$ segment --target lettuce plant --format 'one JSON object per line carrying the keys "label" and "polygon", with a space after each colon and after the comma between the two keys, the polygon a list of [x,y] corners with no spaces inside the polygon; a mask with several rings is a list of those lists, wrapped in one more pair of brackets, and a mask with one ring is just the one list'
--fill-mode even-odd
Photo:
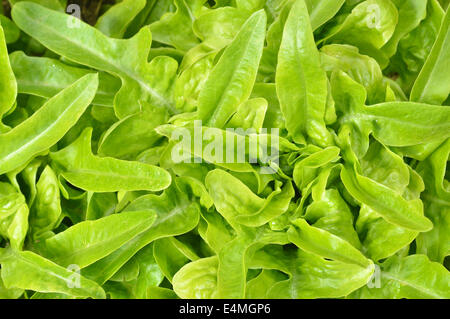
{"label": "lettuce plant", "polygon": [[89,11],[64,0],[9,1],[0,11],[0,298],[399,298],[450,298],[450,190],[447,165],[450,154],[450,37],[448,1],[425,0],[155,0],[92,1]]}

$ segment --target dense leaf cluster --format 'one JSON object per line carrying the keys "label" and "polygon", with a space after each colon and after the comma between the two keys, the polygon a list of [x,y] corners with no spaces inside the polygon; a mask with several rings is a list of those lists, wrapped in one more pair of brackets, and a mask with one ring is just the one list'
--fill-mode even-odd
{"label": "dense leaf cluster", "polygon": [[[81,12],[88,24],[65,12],[67,0],[8,1],[13,10],[0,15],[0,298],[449,298],[450,210],[450,188],[447,164],[450,152],[450,37],[448,1],[427,0],[153,0],[96,1],[98,7],[89,19],[85,6]],[[205,143],[199,148],[187,142],[180,147],[194,161],[175,162],[172,151],[179,146],[176,131],[194,132],[200,120],[200,132],[212,132],[221,137],[230,135],[228,129],[254,130],[250,137],[235,133],[232,138],[270,145],[277,155],[269,163],[246,148],[246,161],[237,163],[221,162]],[[273,174],[262,173],[261,167],[268,164]],[[279,132],[278,143],[273,143],[273,128]],[[228,149],[221,139],[220,151]]]}

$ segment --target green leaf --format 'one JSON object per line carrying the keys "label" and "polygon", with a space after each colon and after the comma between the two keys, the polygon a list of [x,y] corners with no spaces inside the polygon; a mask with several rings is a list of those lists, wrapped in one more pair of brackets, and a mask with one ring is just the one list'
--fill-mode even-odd
{"label": "green leaf", "polygon": [[393,0],[392,2],[395,4],[398,10],[398,23],[392,36],[382,49],[388,56],[392,56],[396,52],[399,41],[406,35],[418,26],[421,21],[426,17],[426,9],[427,1],[415,0],[404,1],[402,0]]}
{"label": "green leaf", "polygon": [[288,209],[288,205],[291,199],[294,195],[294,191],[291,183],[287,183],[283,188],[279,187],[265,199],[256,195],[245,185],[241,181],[225,171],[217,169],[209,172],[206,178],[205,183],[217,209],[222,215],[231,225],[240,224],[252,227],[258,227],[281,215]]}
{"label": "green leaf", "polygon": [[183,299],[209,299],[214,298],[217,285],[217,274],[218,260],[216,256],[205,258],[192,262],[186,265],[179,271],[175,275],[173,279],[173,287],[176,294]]}
{"label": "green leaf", "polygon": [[[188,1],[182,0],[173,0],[177,10],[173,13],[169,13],[161,18],[160,20],[156,21],[149,26],[154,40],[158,42],[170,45],[182,51],[187,51],[199,43],[199,42],[193,31],[192,26],[194,17],[191,9],[188,4]],[[179,31],[183,29],[183,33]]]}
{"label": "green leaf", "polygon": [[35,239],[39,237],[46,232],[54,229],[61,220],[61,215],[62,209],[61,209],[59,185],[56,175],[50,167],[46,166],[39,179],[36,185],[36,198],[31,210],[29,220],[31,232],[32,232]]}
{"label": "green leaf", "polygon": [[410,99],[413,101],[440,105],[448,98],[450,91],[450,85],[445,77],[450,71],[447,61],[450,59],[450,14],[448,10],[444,17],[438,36],[428,57],[412,89]]}
{"label": "green leaf", "polygon": [[324,230],[311,226],[303,219],[299,219],[293,222],[294,226],[288,230],[288,237],[290,241],[303,250],[316,254],[324,258],[327,258],[346,263],[358,265],[362,267],[367,267],[371,262],[361,253],[348,242]]}
{"label": "green leaf", "polygon": [[[359,174],[350,168],[343,167],[341,173],[341,179],[349,193],[358,200],[371,207],[387,221],[393,224],[412,230],[425,232],[431,230],[433,226],[432,222],[423,215],[423,203],[419,200],[407,200],[397,193],[387,187]],[[383,197],[383,201],[378,200]]]}
{"label": "green leaf", "polygon": [[25,197],[11,185],[7,183],[0,182],[0,235],[9,240],[11,245],[14,249],[21,250],[28,231],[28,221],[29,209],[25,201]]}
{"label": "green leaf", "polygon": [[262,54],[262,50],[264,42],[264,34],[266,23],[266,19],[264,11],[258,11],[251,16],[242,27],[234,40],[225,50],[219,61],[211,72],[199,96],[198,105],[198,118],[205,122],[206,126],[222,128],[236,111],[239,105],[245,101],[250,95],[256,76],[258,65]]}
{"label": "green leaf", "polygon": [[[344,73],[339,70],[332,78],[333,96],[336,103],[336,108],[345,113],[340,120],[342,124],[347,123],[351,124],[356,131],[362,131],[360,140],[368,144],[367,137],[370,133],[380,142],[388,146],[409,146],[421,144],[429,142],[440,141],[450,136],[450,109],[444,106],[430,105],[421,103],[409,102],[387,102],[369,106],[364,106],[365,96],[365,92],[361,86]],[[344,87],[350,87],[358,93],[345,93]],[[414,112],[409,111],[414,108]]]}
{"label": "green leaf", "polygon": [[[49,99],[84,76],[92,73],[92,71],[67,65],[57,60],[43,57],[30,57],[19,51],[15,51],[10,56],[11,65],[18,84],[18,92],[34,95]],[[115,78],[105,73],[99,73],[99,86],[92,104],[112,107],[115,95],[120,87],[119,81]],[[31,76],[29,70],[33,70]]]}
{"label": "green leaf", "polygon": [[66,267],[72,264],[76,264],[79,268],[84,268],[106,256],[113,252],[138,235],[150,228],[154,221],[156,216],[155,212],[128,212],[104,217],[94,221],[86,221],[79,223],[39,244],[37,248],[41,254],[60,265]]}
{"label": "green leaf", "polygon": [[345,0],[339,0],[330,2],[325,0],[305,0],[308,10],[310,16],[311,26],[313,31],[317,29],[324,24],[329,20],[336,15],[345,2]]}
{"label": "green leaf", "polygon": [[251,263],[251,267],[267,269],[276,269],[288,275],[289,279],[276,282],[266,292],[267,298],[282,299],[289,299],[332,298],[337,298],[345,296],[366,284],[370,279],[374,271],[374,266],[372,264],[364,268],[355,264],[348,264],[337,261],[324,259],[316,255],[305,252],[299,249],[284,249],[279,246],[268,246],[254,254]]}
{"label": "green leaf", "polygon": [[88,267],[82,270],[82,274],[100,283],[104,283],[124,264],[135,254],[142,248],[157,239],[167,237],[179,235],[187,232],[191,230],[198,224],[199,214],[199,208],[197,203],[189,200],[180,190],[179,186],[175,184],[170,187],[161,196],[153,195],[148,195],[138,198],[125,208],[127,212],[140,211],[149,211],[156,212],[157,218],[153,224],[148,230],[137,236],[125,244],[113,253]]}
{"label": "green leaf", "polygon": [[450,244],[448,239],[450,226],[449,212],[450,204],[450,191],[448,185],[448,180],[446,177],[447,165],[450,152],[450,138],[445,142],[429,157],[418,165],[417,170],[419,174],[423,177],[426,186],[426,190],[423,196],[426,216],[430,218],[435,226],[432,230],[426,233],[420,234],[416,241],[418,253],[426,254],[431,260],[443,263],[446,256],[450,255]]}
{"label": "green leaf", "polygon": [[168,172],[158,167],[138,162],[125,161],[107,157],[103,158],[93,155],[91,149],[91,139],[92,129],[89,128],[84,130],[78,139],[73,143],[62,150],[51,154],[52,161],[63,178],[72,184],[82,189],[97,192],[104,192],[125,191],[142,190],[157,191],[167,188],[171,182],[171,178]]}
{"label": "green leaf", "polygon": [[[146,101],[155,106],[165,107],[176,113],[171,96],[172,81],[178,65],[173,59],[166,57],[160,57],[153,59],[149,64],[147,60],[151,43],[151,34],[149,28],[144,28],[133,38],[126,40],[121,40],[109,38],[96,29],[70,16],[50,10],[36,4],[23,2],[13,6],[12,16],[17,25],[24,31],[51,50],[62,55],[70,60],[90,67],[110,73],[122,79],[122,86],[115,98],[114,104],[116,113],[119,119],[139,111],[139,101]],[[164,79],[155,76],[155,74],[165,74]],[[125,53],[133,53],[132,57]]]}
{"label": "green leaf", "polygon": [[0,298],[3,299],[18,299],[24,292],[24,290],[19,288],[9,288],[9,289],[5,287],[1,278],[1,271],[0,273]]}
{"label": "green leaf", "polygon": [[144,7],[147,2],[144,0],[127,0],[118,3],[114,5],[105,12],[98,20],[95,27],[101,31],[107,36],[113,38],[122,38],[125,33],[128,26]]}
{"label": "green leaf", "polygon": [[286,127],[295,142],[302,144],[309,138],[321,146],[326,146],[332,144],[332,138],[325,126],[324,117],[327,98],[327,84],[326,75],[320,66],[320,58],[314,40],[306,6],[303,0],[299,0],[294,3],[287,19],[284,29],[280,49],[278,55],[278,62],[276,76],[277,93],[280,100],[280,106],[286,120]]}
{"label": "green leaf", "polygon": [[331,29],[325,40],[337,43],[346,43],[356,46],[360,49],[361,53],[369,55],[376,59],[380,64],[383,70],[388,62],[388,58],[381,49],[391,38],[395,31],[396,26],[398,22],[398,10],[391,0],[367,0],[358,4],[345,19],[342,23]]}
{"label": "green leaf", "polygon": [[5,40],[7,44],[13,43],[17,41],[19,39],[20,35],[20,31],[14,23],[9,19],[3,15],[0,15],[0,24],[3,28]]}
{"label": "green leaf", "polygon": [[153,147],[161,137],[154,129],[167,121],[167,113],[166,109],[149,109],[126,117],[112,125],[103,135],[98,148],[98,155],[105,156],[128,160],[134,160],[139,153]]}
{"label": "green leaf", "polygon": [[321,58],[322,66],[327,72],[329,76],[335,71],[340,70],[344,72],[357,82],[365,87],[367,94],[367,100],[368,104],[374,104],[382,102],[385,102],[385,86],[383,82],[383,76],[382,71],[376,60],[366,55],[359,54],[358,48],[347,45],[332,44],[321,47]]}
{"label": "green leaf", "polygon": [[2,71],[0,78],[0,120],[13,106],[15,102],[17,91],[17,84],[13,72],[11,68],[6,45],[5,39],[5,35],[1,23],[0,26],[0,68]]}
{"label": "green leaf", "polygon": [[366,287],[354,293],[353,297],[364,298],[383,298],[398,299],[404,298],[419,299],[448,299],[450,295],[448,289],[450,282],[450,275],[448,271],[444,266],[437,263],[429,261],[427,257],[423,255],[410,255],[412,256],[402,257],[394,256],[384,262],[381,266],[380,278],[378,283],[379,287],[370,288]]}
{"label": "green leaf", "polygon": [[153,244],[153,254],[158,265],[164,275],[169,281],[173,282],[173,277],[180,268],[190,261],[187,257],[178,250],[174,243],[176,239],[172,238],[164,238],[156,240]]}
{"label": "green leaf", "polygon": [[390,74],[398,74],[397,82],[408,95],[411,91],[412,87],[432,49],[434,43],[437,38],[442,21],[445,13],[439,4],[437,0],[430,0],[425,2],[421,0],[422,4],[426,3],[426,16],[417,27],[400,39],[397,48],[397,52],[391,59],[390,64],[386,70]]}

